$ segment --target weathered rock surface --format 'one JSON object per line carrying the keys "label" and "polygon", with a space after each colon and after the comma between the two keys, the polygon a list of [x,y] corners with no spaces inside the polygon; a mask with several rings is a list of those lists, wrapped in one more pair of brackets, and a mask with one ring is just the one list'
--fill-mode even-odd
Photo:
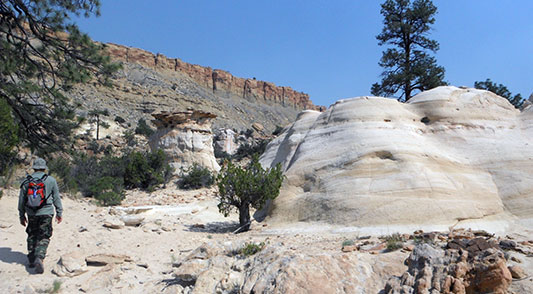
{"label": "weathered rock surface", "polygon": [[205,167],[213,171],[218,171],[220,168],[214,155],[213,142],[213,134],[211,130],[211,121],[217,115],[197,110],[190,110],[182,112],[165,112],[154,114],[154,123],[157,127],[157,131],[150,138],[150,145],[152,150],[161,149],[170,157],[170,165],[174,168],[176,173],[179,174],[195,164]]}
{"label": "weathered rock surface", "polygon": [[236,141],[237,134],[232,130],[230,129],[221,129],[218,133],[215,138],[215,144],[214,146],[215,152],[226,153],[230,155],[234,155],[237,150],[239,146],[239,145]]}
{"label": "weathered rock surface", "polygon": [[427,244],[423,244],[416,247],[406,261],[408,270],[400,276],[394,277],[388,282],[384,290],[385,294],[416,293],[506,293],[511,283],[512,277],[507,267],[503,252],[493,248],[489,248],[472,255],[468,251],[451,249],[445,250]]}
{"label": "weathered rock surface", "polygon": [[277,244],[267,246],[260,252],[248,257],[239,255],[237,247],[242,247],[243,243],[235,244],[208,243],[201,246],[182,261],[177,264],[174,272],[178,283],[184,286],[192,286],[192,293],[368,293],[376,293],[384,286],[384,282],[387,276],[394,273],[398,274],[402,272],[404,267],[401,263],[401,254],[395,253],[372,257],[368,254],[347,253],[336,252],[332,254],[313,252],[296,252]]}
{"label": "weathered rock surface", "polygon": [[444,229],[454,225],[475,226],[493,231],[502,231],[509,220],[518,217],[524,225],[530,223],[533,209],[533,108],[528,108],[521,112],[513,107],[507,100],[488,91],[451,87],[441,87],[419,94],[404,104],[387,98],[365,97],[340,100],[323,113],[308,111],[301,113],[295,123],[269,145],[262,159],[262,164],[269,167],[281,161],[287,177],[279,197],[274,201],[269,223],[306,222],[318,222],[346,226],[384,228],[389,230],[391,225],[418,227],[424,225]]}
{"label": "weathered rock surface", "polygon": [[55,266],[53,267],[52,272],[53,273],[60,277],[72,277],[83,274],[88,271],[87,266],[84,255],[80,252],[72,252],[61,256],[61,257]]}

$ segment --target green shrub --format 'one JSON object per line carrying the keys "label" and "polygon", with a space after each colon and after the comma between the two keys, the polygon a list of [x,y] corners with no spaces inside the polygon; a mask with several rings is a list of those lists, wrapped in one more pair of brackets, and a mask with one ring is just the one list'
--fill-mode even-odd
{"label": "green shrub", "polygon": [[265,247],[265,243],[263,242],[262,242],[258,244],[254,243],[246,243],[244,247],[239,250],[239,253],[247,257],[255,254],[259,252]]}
{"label": "green shrub", "polygon": [[46,293],[51,294],[55,294],[59,293],[60,289],[62,285],[62,282],[59,280],[54,280],[52,287],[46,291]]}
{"label": "green shrub", "polygon": [[72,166],[71,162],[66,158],[62,157],[58,157],[53,159],[48,160],[47,165],[49,169],[49,174],[50,174],[56,177],[57,181],[60,191],[75,192],[78,190],[76,180],[72,176]]}
{"label": "green shrub", "polygon": [[18,126],[15,121],[12,114],[12,110],[4,98],[0,98],[0,176],[6,175],[6,173],[13,163],[15,157],[15,153],[13,151],[14,147],[19,143],[19,139],[18,135],[19,131]]}
{"label": "green shrub", "polygon": [[125,130],[123,134],[124,135],[122,135],[126,142],[127,146],[132,147],[138,144],[135,138],[135,133],[131,130]]}
{"label": "green shrub", "polygon": [[150,137],[155,131],[150,127],[148,125],[145,120],[141,118],[142,119],[139,119],[135,132],[137,134],[143,135],[146,137]]}
{"label": "green shrub", "polygon": [[386,236],[385,239],[387,247],[387,251],[394,251],[399,249],[403,247],[403,242],[405,241],[401,236],[400,234],[396,233],[389,236]]}
{"label": "green shrub", "polygon": [[125,120],[125,119],[119,116],[116,116],[114,120],[116,122],[120,124],[127,122]]}
{"label": "green shrub", "polygon": [[118,177],[105,176],[96,180],[96,181],[90,188],[92,193],[102,206],[106,206],[119,205],[124,198],[123,185],[123,179]]}
{"label": "green shrub", "polygon": [[180,175],[180,179],[177,185],[182,189],[198,189],[204,187],[209,187],[213,185],[215,177],[211,171],[205,167],[199,166],[198,164],[194,164],[193,166],[189,168],[184,172]]}
{"label": "green shrub", "polygon": [[236,152],[232,157],[234,158],[232,159],[240,160],[244,158],[250,158],[256,155],[260,156],[265,151],[266,147],[269,142],[269,140],[260,140],[257,142],[255,142],[251,144],[249,143],[245,143],[239,146],[239,147]]}
{"label": "green shrub", "polygon": [[355,244],[353,240],[350,240],[346,239],[348,240],[344,240],[342,244],[342,247],[349,246],[351,246]]}
{"label": "green shrub", "polygon": [[166,155],[162,150],[156,150],[158,151],[144,153],[138,152],[133,152],[125,156],[127,164],[126,163],[124,178],[124,183],[127,188],[139,188],[151,191],[158,185],[165,183],[172,171],[172,169],[167,162]]}
{"label": "green shrub", "polygon": [[168,182],[172,170],[166,161],[166,155],[161,149],[154,152],[135,152],[127,153],[120,157],[106,154],[100,158],[81,153],[73,155],[72,161],[64,158],[58,158],[49,160],[48,164],[51,174],[57,175],[61,189],[72,193],[79,191],[86,197],[93,197],[98,200],[101,205],[118,205],[124,197],[124,188],[139,188],[147,190],[153,190],[157,185]]}

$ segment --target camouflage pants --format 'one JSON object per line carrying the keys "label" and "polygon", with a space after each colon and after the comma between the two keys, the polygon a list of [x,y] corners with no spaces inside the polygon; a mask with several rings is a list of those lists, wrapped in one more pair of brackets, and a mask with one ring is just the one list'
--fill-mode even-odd
{"label": "camouflage pants", "polygon": [[27,243],[28,257],[30,263],[34,262],[36,258],[41,258],[39,259],[44,260],[51,236],[52,236],[52,222],[53,216],[49,215],[44,215],[40,216],[29,216],[26,231],[28,235],[27,239]]}

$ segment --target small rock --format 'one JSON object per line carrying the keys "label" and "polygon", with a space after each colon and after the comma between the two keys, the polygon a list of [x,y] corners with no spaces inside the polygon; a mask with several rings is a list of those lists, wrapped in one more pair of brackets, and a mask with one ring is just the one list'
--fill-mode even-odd
{"label": "small rock", "polygon": [[24,292],[22,293],[27,294],[35,294],[37,293],[34,288],[30,285],[26,285],[24,289]]}
{"label": "small rock", "polygon": [[86,228],[87,227],[82,226],[78,229],[78,232],[85,232],[89,230]]}
{"label": "small rock", "polygon": [[72,277],[80,275],[88,271],[86,263],[81,252],[72,252],[64,255],[60,257],[59,261],[53,266],[52,273],[53,273],[60,277]]}
{"label": "small rock", "polygon": [[125,215],[127,216],[123,216],[121,219],[127,227],[128,226],[137,226],[141,224],[144,220],[144,217],[136,215]]}
{"label": "small rock", "polygon": [[342,247],[342,252],[350,252],[357,251],[358,249],[357,245],[347,245]]}
{"label": "small rock", "polygon": [[109,214],[112,215],[119,215],[123,214],[123,212],[114,207],[113,207],[109,209]]}
{"label": "small rock", "polygon": [[403,249],[410,252],[411,251],[413,251],[415,247],[415,245],[411,244],[407,245],[404,245]]}
{"label": "small rock", "polygon": [[517,245],[515,241],[509,240],[501,240],[499,244],[502,249],[515,249]]}
{"label": "small rock", "polygon": [[143,268],[148,269],[148,267],[149,267],[147,263],[137,263],[136,265]]}
{"label": "small rock", "polygon": [[87,265],[94,266],[104,266],[110,264],[120,264],[126,262],[130,262],[133,260],[128,256],[124,255],[108,254],[95,254],[97,255],[92,255],[85,258]]}
{"label": "small rock", "polygon": [[518,263],[522,263],[522,260],[517,258],[518,257],[513,256],[509,259],[512,259],[510,260]]}
{"label": "small rock", "polygon": [[103,227],[109,228],[112,229],[119,229],[123,228],[123,226],[119,224],[114,224],[109,222],[105,222],[103,225]]}
{"label": "small rock", "polygon": [[252,126],[252,128],[259,132],[263,131],[264,130],[264,126],[262,124],[258,123],[253,123]]}
{"label": "small rock", "polygon": [[196,259],[192,259],[182,264],[176,269],[174,271],[174,276],[182,280],[187,281],[195,281],[198,277],[198,275],[207,269],[210,263],[206,260]]}
{"label": "small rock", "polygon": [[197,224],[193,224],[192,227],[192,228],[201,229],[205,229],[205,225],[204,224],[196,223]]}
{"label": "small rock", "polygon": [[522,279],[526,277],[527,277],[527,275],[523,269],[522,267],[515,265],[516,266],[512,266],[508,267],[509,270],[513,279]]}
{"label": "small rock", "polygon": [[199,210],[198,209],[194,209],[190,212],[193,214],[195,214],[199,212]]}

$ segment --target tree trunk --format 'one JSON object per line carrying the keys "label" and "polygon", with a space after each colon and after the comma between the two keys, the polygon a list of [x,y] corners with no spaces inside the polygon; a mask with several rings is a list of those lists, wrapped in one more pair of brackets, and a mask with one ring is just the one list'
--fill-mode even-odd
{"label": "tree trunk", "polygon": [[249,208],[249,204],[248,203],[241,205],[239,208],[239,222],[240,228],[236,231],[239,232],[244,232],[249,230],[251,222],[250,217]]}
{"label": "tree trunk", "polygon": [[97,124],[96,136],[96,140],[99,140],[99,116],[97,116],[96,124]]}

